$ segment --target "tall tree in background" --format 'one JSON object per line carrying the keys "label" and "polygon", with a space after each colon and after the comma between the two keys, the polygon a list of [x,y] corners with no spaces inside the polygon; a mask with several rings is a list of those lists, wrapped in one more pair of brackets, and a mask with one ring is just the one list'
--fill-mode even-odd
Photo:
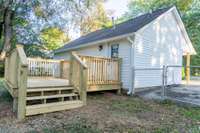
{"label": "tall tree in background", "polygon": [[4,59],[5,53],[11,49],[12,44],[19,42],[25,44],[41,44],[42,39],[40,35],[43,31],[49,27],[55,27],[64,31],[69,31],[69,29],[76,29],[80,24],[80,17],[87,15],[87,11],[97,0],[40,0],[0,0],[0,42],[2,45],[1,55],[1,59]]}
{"label": "tall tree in background", "polygon": [[41,36],[42,42],[47,50],[54,50],[62,46],[62,45],[70,40],[68,36],[69,35],[67,35],[60,29],[56,27],[49,27],[51,28],[47,28],[43,30],[42,29]]}
{"label": "tall tree in background", "polygon": [[197,55],[196,56],[192,56],[191,63],[193,65],[199,65],[200,63],[200,1],[198,0],[131,0],[128,6],[129,8],[128,12],[125,13],[120,20],[120,21],[124,21],[135,17],[141,14],[155,10],[161,8],[172,6],[176,6],[180,12],[180,14],[185,25],[187,31],[194,46],[197,53]]}
{"label": "tall tree in background", "polygon": [[106,27],[106,25],[110,22],[109,17],[109,16],[106,12],[104,8],[103,3],[104,1],[102,0],[97,1],[92,7],[91,7],[86,16],[83,16],[83,17],[80,24],[80,29],[81,35],[84,35],[93,31],[95,31],[104,27]]}

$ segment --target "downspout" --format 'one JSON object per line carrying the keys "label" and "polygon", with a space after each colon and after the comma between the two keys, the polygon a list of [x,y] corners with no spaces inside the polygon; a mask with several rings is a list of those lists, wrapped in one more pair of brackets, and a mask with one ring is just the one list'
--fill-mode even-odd
{"label": "downspout", "polygon": [[127,95],[133,95],[134,93],[134,87],[135,77],[134,62],[135,58],[134,60],[135,55],[134,57],[135,52],[133,51],[135,51],[134,38],[130,38],[132,37],[130,35],[128,38],[127,36],[127,40],[131,43],[131,53],[130,57],[131,61],[130,60],[131,68],[131,88],[129,88],[129,92],[128,90]]}

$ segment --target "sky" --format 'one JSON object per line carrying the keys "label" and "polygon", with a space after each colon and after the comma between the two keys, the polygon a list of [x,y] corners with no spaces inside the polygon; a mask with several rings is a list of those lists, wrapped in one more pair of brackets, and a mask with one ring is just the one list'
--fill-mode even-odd
{"label": "sky", "polygon": [[[113,15],[112,13],[112,17],[116,18],[115,19],[120,17],[121,16],[127,11],[128,7],[127,8],[128,2],[131,0],[107,0],[106,4],[105,2],[104,5],[104,6],[107,12],[108,12],[112,11]],[[72,31],[70,32],[74,32],[73,33],[71,37],[72,39],[76,39],[76,38],[80,37],[80,33],[77,33]]]}
{"label": "sky", "polygon": [[113,17],[117,17],[116,18],[121,16],[122,14],[126,12],[128,8],[127,9],[127,5],[130,0],[108,0],[104,5],[106,10],[109,11],[110,10],[114,12]]}

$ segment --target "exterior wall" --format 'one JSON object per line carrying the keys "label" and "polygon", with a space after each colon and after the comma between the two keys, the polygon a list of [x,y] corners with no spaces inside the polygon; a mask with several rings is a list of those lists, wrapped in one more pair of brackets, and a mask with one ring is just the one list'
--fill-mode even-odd
{"label": "exterior wall", "polygon": [[114,44],[118,43],[120,44],[119,47],[119,58],[122,58],[121,73],[122,87],[127,90],[131,88],[132,81],[131,80],[132,76],[131,78],[131,44],[126,40],[120,40],[122,41],[110,43],[109,46],[109,58],[111,55],[111,45]]}
{"label": "exterior wall", "polygon": [[[125,89],[129,89],[131,86],[131,69],[130,60],[131,62],[130,55],[131,51],[130,46],[130,44],[127,40],[123,39],[125,40],[121,40],[110,42],[111,43],[101,44],[84,48],[75,51],[79,54],[82,55],[105,57],[111,58],[111,45],[114,44],[119,44],[119,58],[122,58],[121,74],[122,86]],[[65,59],[69,60],[70,59],[70,55],[69,52],[67,53],[56,54],[54,57],[56,59]],[[99,45],[103,45],[103,48],[100,52],[99,48]]]}
{"label": "exterior wall", "polygon": [[[183,53],[182,46],[186,44],[186,42],[174,17],[172,12],[168,12],[167,14],[159,18],[155,21],[145,27],[137,32],[135,36],[135,47],[134,54],[135,58],[134,63],[135,68],[162,68],[164,64],[165,65],[182,65],[182,57]],[[162,85],[162,71],[160,70],[150,70],[146,71],[142,70],[143,71],[136,70],[135,73],[135,88],[146,87],[158,86]],[[180,84],[181,80],[181,68],[170,68],[168,72],[168,84]]]}
{"label": "exterior wall", "polygon": [[62,52],[64,53],[55,54],[53,58],[56,59],[61,59],[70,60],[70,53],[68,52]]}

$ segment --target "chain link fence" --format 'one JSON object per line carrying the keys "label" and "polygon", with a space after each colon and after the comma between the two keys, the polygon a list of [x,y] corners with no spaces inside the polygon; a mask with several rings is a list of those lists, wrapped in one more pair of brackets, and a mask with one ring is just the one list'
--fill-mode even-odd
{"label": "chain link fence", "polygon": [[[187,67],[185,66],[171,65],[167,65],[169,66],[164,66],[160,68],[135,68],[134,71],[134,84],[133,82],[134,88],[134,92],[138,93],[147,98],[158,99],[169,99],[177,102],[186,103],[194,105],[200,106],[200,66],[191,66]],[[190,74],[187,81],[187,75]]]}

